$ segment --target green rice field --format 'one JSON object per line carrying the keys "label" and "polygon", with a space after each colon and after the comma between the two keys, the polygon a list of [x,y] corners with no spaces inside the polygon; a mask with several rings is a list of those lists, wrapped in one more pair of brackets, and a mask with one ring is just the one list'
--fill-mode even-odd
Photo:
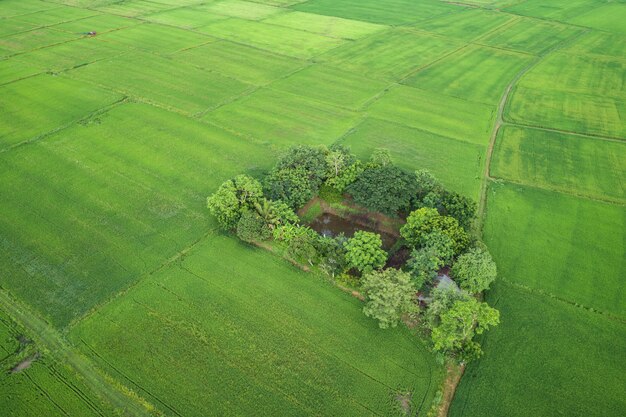
{"label": "green rice field", "polygon": [[[446,369],[416,331],[403,326],[385,331],[361,313],[363,303],[315,274],[303,272],[268,251],[246,245],[219,232],[205,200],[224,181],[242,172],[260,179],[288,146],[345,144],[363,161],[377,148],[388,148],[396,164],[409,171],[426,168],[447,187],[480,203],[478,230],[498,264],[499,282],[484,296],[501,311],[501,325],[481,337],[485,356],[469,364],[454,396],[443,400],[451,417],[625,416],[626,297],[626,2],[603,0],[173,0],[0,0],[0,366],[0,415],[9,417],[174,416],[431,416],[439,406]],[[16,372],[9,371],[32,355],[35,359]]]}

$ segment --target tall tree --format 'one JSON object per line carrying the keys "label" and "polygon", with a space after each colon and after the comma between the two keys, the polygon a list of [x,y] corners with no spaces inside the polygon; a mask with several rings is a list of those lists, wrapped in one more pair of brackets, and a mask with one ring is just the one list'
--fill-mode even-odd
{"label": "tall tree", "polygon": [[497,270],[496,265],[488,251],[480,248],[473,248],[466,253],[460,256],[454,264],[451,271],[454,278],[460,285],[463,289],[471,293],[478,293],[487,290],[492,282],[497,278]]}
{"label": "tall tree", "polygon": [[364,170],[353,183],[348,186],[346,190],[354,199],[356,203],[362,205],[371,210],[381,212],[388,215],[395,215],[402,210],[409,210],[416,191],[416,183],[414,174],[406,172],[398,167],[391,165],[370,167]]}
{"label": "tall tree", "polygon": [[349,266],[357,269],[362,272],[365,272],[380,268],[384,265],[387,259],[387,254],[382,248],[382,241],[380,235],[375,233],[364,231],[358,231],[345,243],[346,253],[346,260]]}
{"label": "tall tree", "polygon": [[237,224],[244,210],[251,208],[263,197],[262,185],[255,179],[246,175],[238,175],[238,176],[223,183],[216,192],[207,198],[207,207],[217,219],[220,227],[226,230],[233,229]]}
{"label": "tall tree", "polygon": [[479,302],[473,298],[461,301],[455,301],[450,309],[441,314],[439,324],[432,329],[431,337],[436,350],[456,356],[462,361],[467,361],[482,356],[482,351],[480,345],[473,339],[475,335],[479,335],[483,333],[491,327],[499,324],[499,312],[485,303]]}
{"label": "tall tree", "polygon": [[365,315],[378,320],[380,328],[396,327],[403,314],[418,311],[414,301],[416,291],[411,281],[410,275],[404,272],[391,268],[380,271],[372,271],[364,275],[361,279],[361,288],[366,296],[366,301],[363,311]]}
{"label": "tall tree", "polygon": [[470,237],[464,229],[460,227],[457,220],[451,217],[440,215],[437,209],[424,207],[414,211],[410,214],[405,225],[401,229],[401,236],[412,246],[416,248],[424,247],[432,233],[440,233],[449,237],[453,241],[454,254],[459,254],[466,249],[470,241]]}

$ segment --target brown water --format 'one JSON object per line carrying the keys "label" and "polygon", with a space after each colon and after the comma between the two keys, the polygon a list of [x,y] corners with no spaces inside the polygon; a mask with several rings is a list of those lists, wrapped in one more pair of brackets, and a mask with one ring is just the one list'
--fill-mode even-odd
{"label": "brown water", "polygon": [[313,220],[309,225],[313,229],[324,236],[330,237],[334,237],[342,233],[348,238],[353,236],[355,232],[361,230],[380,234],[383,244],[383,248],[387,249],[391,248],[397,239],[395,236],[376,230],[373,228],[365,227],[338,216],[329,213],[325,213]]}

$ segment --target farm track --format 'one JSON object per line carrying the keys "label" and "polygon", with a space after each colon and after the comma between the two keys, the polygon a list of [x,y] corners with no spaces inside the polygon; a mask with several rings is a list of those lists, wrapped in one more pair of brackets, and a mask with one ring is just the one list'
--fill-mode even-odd
{"label": "farm track", "polygon": [[150,413],[145,407],[110,385],[100,370],[88,359],[82,355],[65,340],[62,335],[26,306],[12,298],[4,289],[0,289],[0,306],[15,320],[26,329],[39,346],[61,363],[69,365],[77,374],[81,376],[86,386],[91,389],[120,412],[123,417],[149,417]]}
{"label": "farm track", "polygon": [[504,112],[510,98],[511,93],[516,84],[523,76],[540,63],[553,52],[561,48],[586,33],[588,31],[583,31],[559,43],[538,56],[530,63],[516,74],[516,75],[507,86],[504,92],[497,108],[496,121],[490,137],[486,155],[477,213],[478,222],[476,228],[478,234],[482,235],[486,213],[488,182],[494,179],[490,175],[491,164],[496,141],[501,127],[507,123],[504,119]]}

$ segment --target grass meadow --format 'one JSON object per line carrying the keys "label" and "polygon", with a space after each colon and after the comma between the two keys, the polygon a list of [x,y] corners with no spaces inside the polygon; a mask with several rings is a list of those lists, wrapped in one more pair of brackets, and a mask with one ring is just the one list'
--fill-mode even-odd
{"label": "grass meadow", "polygon": [[[118,392],[132,411],[142,407],[140,397],[168,416],[255,415],[427,415],[445,374],[431,352],[406,327],[384,332],[362,315],[360,302],[315,276],[301,272],[271,254],[220,235],[205,206],[207,197],[225,180],[241,172],[260,178],[273,164],[279,152],[294,144],[346,144],[363,160],[376,148],[388,148],[397,164],[408,170],[427,168],[449,188],[478,201],[485,197],[484,238],[499,265],[500,281],[486,297],[502,310],[502,324],[483,338],[485,357],[469,366],[451,406],[450,416],[623,416],[624,305],[626,106],[624,76],[626,69],[625,3],[599,0],[470,0],[459,3],[431,0],[1,0],[0,13],[0,299],[26,303],[67,348],[108,375],[106,392]],[[86,376],[54,347],[45,345],[30,348],[44,353],[27,371],[0,376],[0,410],[19,410],[19,417],[120,415],[83,384]],[[16,358],[16,331],[29,333],[3,310],[0,314],[0,361],[5,368]],[[398,405],[404,401],[411,405],[408,414]]]}
{"label": "grass meadow", "polygon": [[[124,299],[104,307],[72,330],[71,337],[86,354],[92,355],[110,372],[158,407],[173,415],[196,416],[219,415],[394,415],[399,404],[396,397],[407,394],[415,414],[425,411],[434,395],[441,370],[435,363],[431,353],[411,336],[405,327],[385,332],[361,314],[359,301],[337,290],[319,278],[302,272],[259,249],[247,247],[231,238],[212,235],[188,254],[183,261],[161,271],[128,292]],[[199,381],[212,384],[210,391]]]}
{"label": "grass meadow", "polygon": [[626,353],[626,326],[623,321],[608,319],[587,310],[499,281],[488,297],[488,301],[501,311],[503,322],[481,341],[488,354],[468,366],[456,393],[449,415],[453,417],[506,416],[514,417],[563,414],[581,416],[620,416],[626,405],[622,393],[626,387],[622,374],[623,366],[621,359]]}
{"label": "grass meadow", "polygon": [[624,236],[626,212],[622,206],[554,193],[540,189],[509,184],[491,186],[489,192],[489,213],[485,227],[485,239],[498,265],[500,278],[551,294],[562,299],[626,319],[626,302],[623,287],[623,272],[626,267]]}

